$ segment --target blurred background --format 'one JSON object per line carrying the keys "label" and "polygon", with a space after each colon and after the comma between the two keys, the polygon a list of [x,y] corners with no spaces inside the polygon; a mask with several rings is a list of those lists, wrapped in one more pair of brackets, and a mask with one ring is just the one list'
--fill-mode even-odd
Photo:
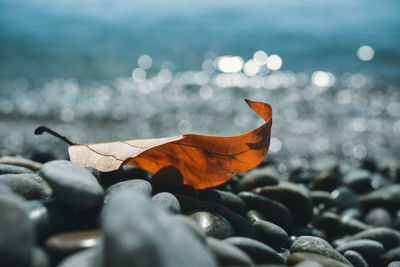
{"label": "blurred background", "polygon": [[83,0],[79,1],[21,0],[0,0],[0,155],[30,155],[41,151],[50,152],[61,158],[66,157],[66,146],[51,136],[33,136],[33,130],[44,123],[80,143],[142,138],[166,137],[186,133],[218,135],[235,135],[250,131],[262,123],[259,117],[246,106],[244,98],[271,103],[274,110],[270,156],[286,158],[294,164],[307,165],[310,157],[331,156],[341,159],[357,161],[372,158],[382,160],[400,160],[400,5],[398,1],[359,0],[295,1],[286,0],[254,1],[212,1],[190,2],[179,0],[163,1]]}

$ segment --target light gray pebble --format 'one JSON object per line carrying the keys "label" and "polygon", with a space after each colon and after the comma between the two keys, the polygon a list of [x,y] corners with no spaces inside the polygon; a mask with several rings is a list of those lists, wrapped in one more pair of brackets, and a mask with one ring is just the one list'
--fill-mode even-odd
{"label": "light gray pebble", "polygon": [[155,205],[159,206],[167,211],[178,214],[182,213],[181,212],[181,207],[176,197],[170,193],[166,192],[162,192],[157,194],[152,197],[151,202]]}

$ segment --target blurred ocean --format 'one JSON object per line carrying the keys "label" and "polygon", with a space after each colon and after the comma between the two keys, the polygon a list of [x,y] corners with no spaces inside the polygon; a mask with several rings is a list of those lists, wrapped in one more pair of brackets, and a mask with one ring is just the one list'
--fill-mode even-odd
{"label": "blurred ocean", "polygon": [[399,160],[400,150],[400,3],[395,0],[383,1],[367,0],[289,1],[214,1],[208,0],[190,3],[181,0],[163,1],[82,0],[78,2],[62,0],[57,1],[41,0],[0,0],[0,155],[28,153],[32,146],[64,155],[66,147],[51,137],[33,136],[35,126],[46,124],[79,142],[88,142],[170,136],[188,132],[217,135],[236,135],[253,129],[262,123],[244,102],[244,98],[269,102],[275,109],[270,153],[279,156],[292,156],[306,158],[311,155],[333,155],[352,160],[371,158]]}

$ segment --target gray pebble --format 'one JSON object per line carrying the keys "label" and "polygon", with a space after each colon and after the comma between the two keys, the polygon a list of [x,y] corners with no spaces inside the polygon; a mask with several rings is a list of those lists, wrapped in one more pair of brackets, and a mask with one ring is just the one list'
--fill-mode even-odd
{"label": "gray pebble", "polygon": [[266,169],[256,169],[245,174],[243,178],[239,180],[238,184],[237,185],[237,192],[245,191],[249,191],[258,187],[260,187],[270,185],[274,185],[278,184],[279,176],[279,174],[269,168],[264,168]]}
{"label": "gray pebble", "polygon": [[260,220],[253,223],[254,226],[256,230],[259,240],[268,245],[276,249],[279,249],[283,247],[287,247],[289,244],[289,239],[288,235],[285,230],[278,226],[272,223],[267,221]]}
{"label": "gray pebble", "polygon": [[0,163],[0,175],[5,174],[17,174],[28,173],[32,174],[34,173],[33,171],[29,169],[24,167],[7,164],[4,164]]}
{"label": "gray pebble", "polygon": [[198,225],[205,235],[219,239],[223,239],[232,236],[234,233],[233,227],[229,221],[221,215],[204,211],[197,211],[186,215],[190,218],[197,222]]}
{"label": "gray pebble", "polygon": [[8,186],[11,190],[29,200],[36,199],[40,199],[45,198],[49,196],[49,191],[41,185],[39,181],[44,179],[39,176],[33,173],[23,173],[21,174],[6,174],[0,175],[0,183]]}
{"label": "gray pebble", "polygon": [[102,204],[104,196],[102,187],[99,184],[96,179],[88,170],[69,161],[61,160],[46,162],[40,171],[40,175],[46,180],[53,190],[56,197],[68,205],[77,209],[88,209],[95,208]]}
{"label": "gray pebble", "polygon": [[179,202],[175,196],[170,193],[166,192],[162,192],[153,196],[151,200],[152,203],[162,208],[167,211],[178,214],[182,212],[181,209]]}
{"label": "gray pebble", "polygon": [[390,214],[386,209],[378,207],[379,208],[375,208],[369,211],[365,217],[365,222],[371,225],[379,227],[387,227],[391,226],[392,222],[392,219]]}
{"label": "gray pebble", "polygon": [[364,258],[357,252],[353,250],[347,250],[344,254],[345,257],[356,267],[368,267],[368,265]]}
{"label": "gray pebble", "polygon": [[73,254],[62,261],[57,267],[78,267],[76,266],[83,267],[92,267],[97,266],[101,267],[99,265],[95,265],[96,259],[94,258],[98,257],[97,250],[97,248],[91,248]]}
{"label": "gray pebble", "polygon": [[400,261],[392,261],[394,262],[390,262],[387,266],[388,267],[400,267]]}
{"label": "gray pebble", "polygon": [[31,262],[31,263],[30,267],[46,267],[50,266],[50,261],[49,257],[45,251],[42,248],[38,247],[34,247],[32,251]]}
{"label": "gray pebble", "polygon": [[353,250],[361,254],[367,261],[370,259],[375,259],[379,258],[382,254],[384,250],[384,248],[382,244],[376,241],[372,240],[365,239],[361,239],[359,240],[355,240],[346,242],[346,243],[339,246],[335,249],[341,253],[343,253],[348,250]]}
{"label": "gray pebble", "polygon": [[399,240],[395,231],[389,228],[385,227],[376,227],[378,228],[374,228],[363,231],[348,238],[349,241],[354,240],[364,239],[368,239],[377,241],[383,245],[386,251],[387,250],[388,250],[395,247],[399,245]]}
{"label": "gray pebble", "polygon": [[112,185],[106,189],[106,199],[112,194],[116,193],[122,190],[127,190],[131,192],[133,194],[141,194],[147,198],[151,198],[152,194],[152,188],[151,184],[147,181],[142,179],[137,179],[133,180],[129,180],[116,183]]}
{"label": "gray pebble", "polygon": [[381,257],[382,260],[386,263],[388,263],[394,261],[400,261],[400,247],[396,247],[384,253]]}
{"label": "gray pebble", "polygon": [[400,184],[395,184],[397,185],[392,185],[383,187],[379,189],[372,191],[371,192],[360,196],[359,200],[361,204],[364,209],[370,209],[376,207],[381,207],[389,209],[400,209]]}
{"label": "gray pebble", "polygon": [[232,193],[232,192],[214,189],[204,189],[202,190],[198,190],[199,198],[200,200],[209,201],[214,201],[221,204],[234,211],[242,215],[245,215],[247,211],[247,207],[245,202],[237,195]]}
{"label": "gray pebble", "polygon": [[325,267],[355,267],[350,263],[344,263],[338,260],[336,260],[330,257],[314,253],[300,252],[294,252],[296,253],[291,253],[287,259],[286,264],[291,266],[292,265],[299,264],[305,262],[317,262],[321,265]]}
{"label": "gray pebble", "polygon": [[251,258],[242,250],[235,246],[230,244],[211,237],[208,237],[206,240],[208,249],[213,253],[218,262],[220,266],[252,266],[253,262]]}

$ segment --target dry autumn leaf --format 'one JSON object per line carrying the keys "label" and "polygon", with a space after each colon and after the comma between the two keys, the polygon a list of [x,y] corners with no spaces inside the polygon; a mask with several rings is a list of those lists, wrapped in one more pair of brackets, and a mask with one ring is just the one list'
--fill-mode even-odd
{"label": "dry autumn leaf", "polygon": [[119,169],[122,165],[127,164],[135,165],[153,173],[166,166],[172,165],[180,170],[184,178],[184,183],[198,189],[215,186],[225,182],[238,173],[251,169],[261,163],[268,151],[270,140],[270,132],[272,121],[272,108],[268,103],[246,100],[247,104],[259,115],[264,119],[265,123],[255,130],[241,135],[230,137],[222,137],[188,134],[168,138],[150,139],[142,139],[89,144],[74,144],[69,147],[70,160],[81,166],[95,168],[103,172],[107,172]]}

